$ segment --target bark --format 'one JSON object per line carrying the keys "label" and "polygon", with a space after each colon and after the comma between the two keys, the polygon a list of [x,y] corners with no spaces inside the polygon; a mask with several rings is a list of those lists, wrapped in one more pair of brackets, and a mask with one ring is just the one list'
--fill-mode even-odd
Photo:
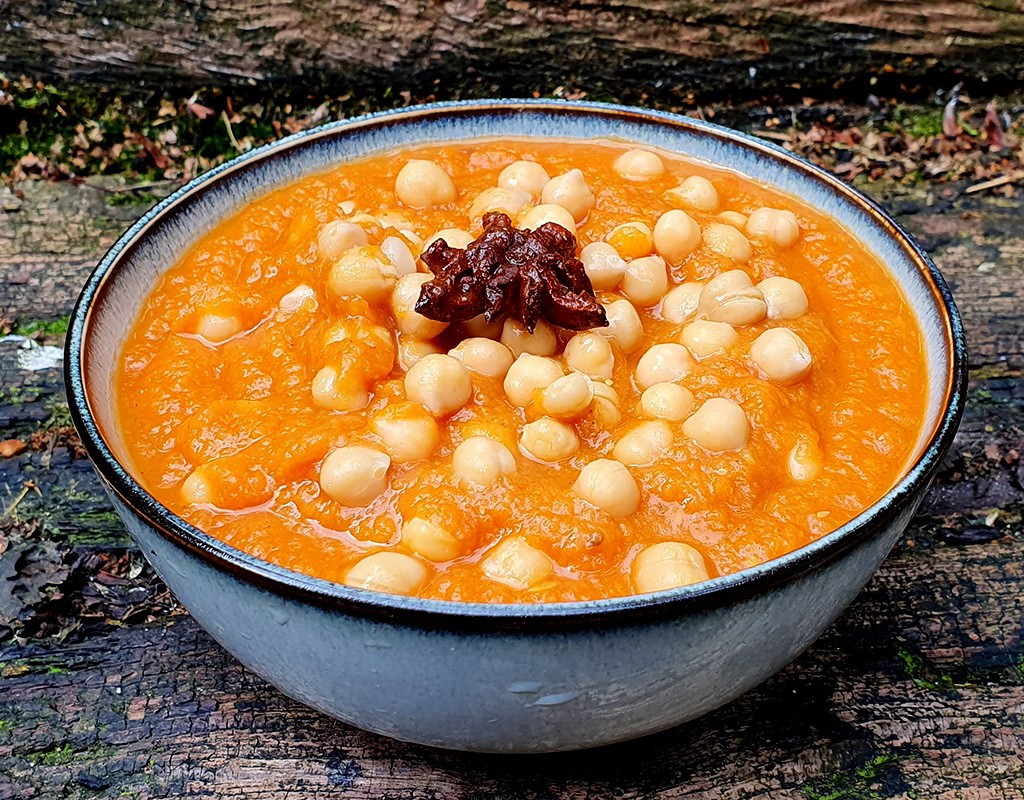
{"label": "bark", "polygon": [[[1024,295],[1020,257],[1024,244],[1019,203],[973,195],[927,203],[923,194],[888,201],[951,279],[967,320],[975,368],[965,422],[935,486],[897,549],[849,610],[806,654],[769,682],[716,713],[654,738],[601,752],[518,759],[458,755],[390,742],[331,721],[283,697],[228,656],[184,613],[170,614],[150,570],[128,571],[119,584],[82,570],[36,608],[39,616],[86,606],[72,630],[0,644],[0,798],[185,797],[311,800],[334,795],[391,800],[483,798],[854,798],[1015,798],[1024,796],[1024,656],[1021,649],[1020,598],[1024,583],[1024,543],[1019,534],[1024,501],[1024,452],[1024,359],[1016,297]],[[141,209],[107,206],[94,190],[70,185],[22,184],[26,199],[0,228],[0,308],[16,307],[21,318],[49,318],[66,311],[78,284],[112,237]],[[28,480],[34,485],[0,529],[14,547],[25,538],[50,544],[68,566],[134,554],[88,466],[59,443],[0,460],[0,507],[6,508]],[[17,368],[15,342],[0,342],[0,438],[29,436],[56,424],[62,388],[59,369],[28,372]],[[148,597],[153,614],[114,616],[121,598]],[[72,252],[54,271],[53,255]],[[5,279],[14,273],[26,280],[12,285]]]}
{"label": "bark", "polygon": [[762,89],[799,83],[806,87],[879,74],[895,77],[963,75],[1008,82],[1024,76],[1024,15],[1016,0],[942,0],[921,4],[884,0],[813,0],[809,2],[761,0],[638,0],[612,3],[572,0],[555,4],[524,0],[387,0],[369,3],[362,0],[265,0],[254,5],[246,0],[102,0],[86,3],[63,0],[0,0],[0,68],[9,74],[23,72],[41,78],[136,86],[141,80],[157,86],[242,85],[265,81],[331,85],[381,81],[420,86],[453,77],[462,85],[475,73],[507,92],[574,82],[594,89],[609,81],[639,85],[678,85],[684,90],[733,88]]}

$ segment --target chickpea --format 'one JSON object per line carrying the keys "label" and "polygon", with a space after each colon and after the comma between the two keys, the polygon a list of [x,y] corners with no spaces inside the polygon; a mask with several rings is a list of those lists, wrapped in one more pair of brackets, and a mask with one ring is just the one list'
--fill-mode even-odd
{"label": "chickpea", "polygon": [[618,395],[610,385],[596,381],[593,385],[594,395],[591,406],[591,410],[597,423],[606,430],[616,427],[621,421],[622,417]]}
{"label": "chickpea", "polygon": [[551,463],[566,459],[578,449],[579,443],[575,430],[569,425],[549,417],[542,417],[523,426],[520,438],[521,448],[538,460]]}
{"label": "chickpea", "polygon": [[360,246],[346,250],[330,269],[327,281],[327,288],[335,297],[360,296],[371,302],[380,302],[385,300],[394,287],[397,275],[394,268],[390,262],[386,262],[379,247],[369,246]]}
{"label": "chickpea", "polygon": [[348,249],[368,244],[369,240],[367,234],[360,226],[348,221],[335,220],[326,224],[320,231],[318,235],[318,252],[321,257],[329,261],[335,261]]}
{"label": "chickpea", "polygon": [[214,312],[207,312],[200,317],[195,332],[210,343],[220,344],[241,332],[242,328],[241,320],[236,315]]}
{"label": "chickpea", "polygon": [[701,176],[694,175],[687,178],[676,187],[666,192],[665,198],[671,202],[688,207],[707,213],[713,213],[718,210],[720,203],[718,193],[711,181]]}
{"label": "chickpea", "polygon": [[706,284],[700,296],[698,308],[700,313],[711,321],[726,322],[732,325],[747,325],[755,323],[763,319],[767,312],[767,304],[761,291],[754,287],[747,273],[741,270],[730,270],[719,275]]}
{"label": "chickpea", "polygon": [[653,244],[659,255],[671,264],[679,264],[699,246],[701,241],[701,231],[697,222],[684,211],[677,208],[663,213],[656,223],[653,234]]}
{"label": "chickpea", "polygon": [[533,231],[549,222],[555,223],[574,235],[576,234],[576,223],[572,214],[560,205],[544,203],[528,209],[520,215],[518,224],[521,229]]}
{"label": "chickpea", "polygon": [[413,159],[407,162],[398,173],[395,183],[395,191],[398,198],[404,205],[415,208],[423,208],[455,202],[457,192],[452,179],[445,170],[433,162]]}
{"label": "chickpea", "polygon": [[511,220],[515,220],[521,211],[530,203],[531,197],[528,192],[498,186],[486,189],[477,195],[469,211],[470,218],[475,220],[481,218],[486,212],[500,212],[506,214]]}
{"label": "chickpea", "polygon": [[499,545],[490,551],[481,563],[482,570],[486,576],[495,581],[522,590],[531,589],[540,585],[554,573],[554,565],[549,556],[528,544],[524,537],[505,538]]}
{"label": "chickpea", "polygon": [[580,255],[580,259],[589,278],[595,290],[606,290],[613,289],[619,284],[626,270],[626,262],[612,245],[606,242],[592,242],[583,248]]}
{"label": "chickpea", "polygon": [[183,481],[181,488],[181,496],[184,502],[192,505],[213,504],[213,491],[208,481],[200,470],[202,468],[197,468]]}
{"label": "chickpea", "polygon": [[463,322],[461,325],[462,332],[468,337],[485,338],[495,340],[500,339],[505,321],[499,318],[492,322],[488,322],[484,314],[481,314]]}
{"label": "chickpea", "polygon": [[462,340],[456,347],[449,351],[449,355],[461,362],[463,366],[472,371],[488,377],[503,379],[514,361],[514,357],[509,349],[503,345],[490,339],[479,337]]}
{"label": "chickpea", "polygon": [[483,486],[489,486],[506,475],[513,474],[516,470],[515,456],[504,445],[487,436],[472,436],[457,446],[453,454],[453,471],[455,476],[461,483]]}
{"label": "chickpea", "polygon": [[418,361],[405,375],[405,389],[409,399],[422,405],[436,417],[451,414],[465,406],[472,397],[472,380],[469,372],[458,360],[445,354],[430,354]]}
{"label": "chickpea", "polygon": [[617,342],[622,350],[627,353],[634,351],[641,343],[644,331],[642,322],[634,306],[627,299],[620,299],[604,305],[608,321],[608,326],[594,329],[596,333]]}
{"label": "chickpea", "polygon": [[668,321],[678,324],[688,322],[696,316],[700,297],[703,288],[700,283],[688,282],[675,287],[668,292],[663,299],[661,307],[661,316]]}
{"label": "chickpea", "polygon": [[703,231],[702,237],[704,245],[711,251],[736,261],[743,262],[748,262],[752,254],[752,249],[748,239],[739,231],[730,225],[718,223],[710,223]]}
{"label": "chickpea", "polygon": [[534,197],[539,196],[550,179],[548,174],[544,168],[536,162],[520,160],[515,162],[504,168],[499,175],[497,183],[500,187],[525,192]]}
{"label": "chickpea", "polygon": [[305,308],[311,311],[315,311],[318,307],[315,289],[306,284],[300,283],[293,289],[284,295],[278,303],[278,308],[286,314],[293,314]]}
{"label": "chickpea", "polygon": [[668,286],[668,274],[665,262],[660,256],[649,256],[628,262],[622,282],[622,291],[633,303],[643,306],[650,306],[659,302],[666,293]]}
{"label": "chickpea", "polygon": [[776,276],[764,279],[756,287],[764,296],[767,308],[767,318],[774,320],[784,320],[797,318],[805,313],[808,308],[808,300],[803,288],[799,282],[788,278]]}
{"label": "chickpea", "polygon": [[637,384],[643,389],[661,383],[671,383],[677,381],[689,373],[692,366],[692,360],[686,347],[680,344],[672,343],[654,344],[638,361],[635,375]]}
{"label": "chickpea", "polygon": [[542,320],[538,322],[532,334],[522,323],[510,318],[505,320],[500,341],[517,357],[523,353],[528,353],[534,355],[550,355],[556,352],[558,348],[558,342],[554,329],[547,323]]}
{"label": "chickpea", "polygon": [[339,411],[351,411],[360,409],[366,406],[369,401],[369,394],[364,381],[343,375],[334,366],[325,366],[318,371],[313,379],[311,387],[312,399],[317,406]]}
{"label": "chickpea", "polygon": [[540,404],[545,413],[553,417],[564,419],[570,419],[583,413],[590,405],[594,395],[593,381],[585,374],[574,371],[567,375],[557,379],[542,391]]}
{"label": "chickpea", "polygon": [[741,231],[745,229],[747,222],[747,216],[739,212],[729,210],[721,212],[718,216],[723,223],[733,226]]}
{"label": "chickpea", "polygon": [[426,239],[423,245],[422,252],[424,252],[435,242],[439,240],[444,240],[449,247],[457,249],[464,249],[474,241],[474,237],[468,232],[464,230],[456,228],[449,228],[438,231]]}
{"label": "chickpea", "polygon": [[765,331],[755,339],[750,348],[750,357],[759,370],[772,380],[785,384],[793,384],[802,379],[812,367],[812,357],[810,351],[802,339],[794,332],[787,328],[773,328]]}
{"label": "chickpea", "polygon": [[397,276],[402,277],[416,272],[416,259],[409,247],[403,239],[397,236],[389,236],[384,239],[380,246],[382,252],[391,264]]}
{"label": "chickpea", "polygon": [[391,407],[387,407],[373,417],[369,427],[380,439],[394,461],[401,463],[419,460],[429,457],[436,449],[440,443],[440,430],[434,418],[425,414],[405,414],[389,413]]}
{"label": "chickpea", "polygon": [[636,481],[625,466],[619,461],[608,459],[598,459],[583,467],[573,486],[573,491],[583,500],[617,518],[625,517],[635,512],[639,504],[640,494]]}
{"label": "chickpea", "polygon": [[325,494],[344,506],[353,507],[363,507],[368,505],[387,489],[388,481],[388,472],[391,462],[390,457],[381,451],[365,446],[352,445],[337,447],[326,456],[320,468],[319,483]]}
{"label": "chickpea", "polygon": [[726,323],[703,320],[696,320],[684,326],[680,340],[694,358],[700,361],[725,353],[736,343],[738,336],[732,326]]}
{"label": "chickpea", "polygon": [[704,402],[699,409],[683,423],[683,432],[704,449],[714,452],[721,452],[739,450],[747,444],[749,426],[743,409],[737,404],[725,398],[713,398]]}
{"label": "chickpea", "polygon": [[628,466],[649,466],[667,453],[672,444],[673,436],[670,426],[665,421],[649,421],[641,423],[625,434],[617,441],[612,451],[612,457]]}
{"label": "chickpea", "polygon": [[614,354],[611,347],[606,338],[592,331],[586,331],[575,335],[567,342],[563,353],[567,366],[572,370],[583,373],[594,379],[610,379],[613,373],[614,363]]}
{"label": "chickpea", "polygon": [[613,169],[624,179],[636,182],[642,182],[661,176],[665,170],[663,160],[656,154],[647,150],[633,149],[619,155],[613,163]]}
{"label": "chickpea", "polygon": [[442,352],[438,346],[432,342],[419,339],[413,337],[399,336],[397,358],[400,368],[407,372],[417,363],[428,355],[438,354]]}
{"label": "chickpea", "polygon": [[462,554],[462,541],[455,535],[443,527],[421,517],[415,517],[403,523],[400,536],[403,545],[417,554],[433,562],[440,562],[449,561]]}
{"label": "chickpea", "polygon": [[652,232],[649,226],[642,222],[636,221],[621,224],[617,226],[607,235],[606,240],[617,252],[624,259],[628,260],[641,258],[652,254],[654,247],[654,240]]}
{"label": "chickpea", "polygon": [[433,278],[427,273],[412,273],[400,278],[392,294],[391,303],[392,311],[399,329],[403,333],[423,339],[431,339],[438,335],[448,327],[447,323],[434,320],[424,316],[415,311],[415,305],[419,298],[422,286]]}
{"label": "chickpea", "polygon": [[543,204],[554,204],[565,208],[573,217],[576,223],[582,222],[594,206],[595,198],[583,175],[582,171],[578,169],[573,169],[549,180],[542,191],[541,200]]}
{"label": "chickpea", "polygon": [[693,393],[684,387],[674,383],[659,383],[646,388],[640,398],[640,409],[644,416],[656,419],[662,419],[673,422],[682,421],[691,413],[694,403]]}
{"label": "chickpea", "polygon": [[795,480],[803,482],[814,478],[823,468],[823,455],[817,440],[817,436],[802,435],[789,453],[787,463],[789,474]]}
{"label": "chickpea", "polygon": [[561,365],[552,359],[524,353],[519,355],[508,370],[503,383],[504,390],[509,401],[519,407],[526,408],[534,401],[534,394],[546,388],[564,375]]}
{"label": "chickpea", "polygon": [[793,211],[762,207],[751,213],[746,224],[746,233],[752,237],[772,242],[781,248],[786,248],[796,243],[800,237],[800,227]]}
{"label": "chickpea", "polygon": [[348,586],[393,594],[406,595],[414,594],[428,579],[428,569],[415,558],[401,553],[386,551],[381,551],[365,557],[352,566],[345,575],[344,582]]}
{"label": "chickpea", "polygon": [[645,548],[634,559],[632,567],[633,583],[638,593],[649,593],[681,587],[709,580],[709,574],[702,555],[692,546],[677,542],[662,542]]}

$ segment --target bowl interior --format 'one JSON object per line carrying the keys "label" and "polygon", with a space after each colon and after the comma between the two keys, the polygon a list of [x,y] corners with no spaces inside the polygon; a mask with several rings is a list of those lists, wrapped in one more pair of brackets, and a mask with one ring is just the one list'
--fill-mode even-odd
{"label": "bowl interior", "polygon": [[[269,190],[344,161],[395,148],[433,142],[479,138],[543,136],[562,139],[617,139],[651,146],[731,168],[745,176],[794,195],[844,223],[890,270],[919,318],[927,353],[929,381],[927,412],[915,450],[905,467],[903,483],[922,478],[920,461],[939,432],[955,424],[955,395],[963,368],[959,322],[948,293],[927,257],[878,209],[828,175],[776,147],[705,123],[669,115],[595,104],[496,101],[492,103],[442,104],[341,122],[286,139],[230,162],[181,189],[142,218],[104,258],[85,290],[73,320],[69,364],[71,391],[87,401],[88,411],[83,413],[87,439],[94,438],[132,472],[115,418],[112,380],[122,345],[144,298],[158,279],[194,241],[228,215]],[[839,535],[859,522],[855,520],[824,539]]]}

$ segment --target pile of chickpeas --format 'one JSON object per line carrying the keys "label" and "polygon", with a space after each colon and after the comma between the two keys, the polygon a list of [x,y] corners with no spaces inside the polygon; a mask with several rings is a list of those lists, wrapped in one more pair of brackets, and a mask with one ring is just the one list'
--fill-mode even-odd
{"label": "pile of chickpeas", "polygon": [[[432,278],[417,256],[439,237],[454,247],[464,247],[475,238],[467,229],[444,229],[424,241],[395,221],[357,214],[328,223],[318,232],[318,256],[328,264],[327,291],[339,298],[355,296],[389,306],[397,332],[362,318],[340,321],[324,341],[327,361],[312,381],[312,399],[317,406],[342,412],[366,407],[378,382],[392,377],[395,360],[404,374],[405,400],[373,416],[369,425],[381,446],[345,445],[330,451],[319,470],[322,491],[342,506],[366,507],[388,488],[391,464],[419,461],[436,453],[446,420],[473,400],[475,380],[501,380],[507,403],[524,411],[515,449],[501,436],[481,434],[462,439],[450,455],[454,479],[465,487],[487,487],[515,473],[522,458],[553,465],[572,457],[581,447],[575,424],[585,413],[610,430],[622,420],[622,392],[638,392],[641,422],[614,441],[607,458],[595,458],[580,469],[571,490],[579,498],[615,519],[635,514],[643,498],[631,469],[653,464],[668,451],[678,431],[712,454],[746,448],[750,431],[744,408],[726,397],[711,397],[699,405],[684,384],[694,365],[734,350],[738,328],[771,320],[774,324],[754,339],[746,354],[751,372],[764,380],[790,386],[806,378],[814,358],[802,338],[782,323],[805,314],[809,301],[798,281],[772,276],[754,285],[744,267],[752,254],[751,239],[780,250],[793,246],[802,234],[792,211],[763,207],[748,215],[723,209],[712,181],[692,175],[664,195],[672,206],[651,227],[639,220],[625,223],[581,249],[580,260],[606,308],[609,326],[568,335],[541,321],[532,333],[514,320],[490,323],[479,317],[462,325],[464,339],[442,351],[436,340],[449,326],[421,315],[413,309],[423,284]],[[540,163],[518,160],[501,171],[496,185],[479,193],[468,211],[472,229],[488,211],[502,211],[524,230],[553,221],[575,234],[595,206],[595,196],[579,168],[551,177]],[[465,556],[459,534],[432,519],[414,517],[403,522],[399,549],[373,553],[356,562],[344,579],[351,586],[412,595],[429,579],[432,565]],[[702,554],[687,544],[667,541],[647,547],[631,563],[633,589],[641,593],[677,587],[709,578]],[[556,570],[551,558],[519,536],[505,538],[482,557],[481,568],[488,578],[523,590],[540,584]],[[451,176],[435,162],[410,159],[396,176],[394,192],[401,206],[412,210],[453,203],[459,196]],[[709,281],[673,284],[669,270],[702,245],[735,264]],[[613,167],[622,179],[640,184],[664,175],[665,165],[656,153],[635,148],[619,155]],[[238,332],[238,321],[210,314],[199,322],[198,334],[217,342]],[[677,325],[675,339],[649,343],[638,308]],[[795,480],[808,480],[821,466],[807,448],[790,454],[789,469]],[[632,356],[641,350],[630,388],[612,385],[616,357]],[[185,494],[200,503],[204,487],[185,483]],[[330,361],[330,347],[344,343],[346,358]],[[715,221],[700,226],[690,213],[714,214]]]}

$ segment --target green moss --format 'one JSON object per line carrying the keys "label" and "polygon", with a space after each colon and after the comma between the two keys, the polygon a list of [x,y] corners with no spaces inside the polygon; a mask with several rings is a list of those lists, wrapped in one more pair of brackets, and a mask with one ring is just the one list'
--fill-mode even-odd
{"label": "green moss", "polygon": [[21,405],[33,402],[37,400],[46,393],[42,387],[26,386],[13,386],[5,388],[0,386],[0,404]]}
{"label": "green moss", "polygon": [[12,730],[14,726],[14,724],[11,720],[5,719],[0,719],[0,733]]}
{"label": "green moss", "polygon": [[876,757],[854,770],[840,772],[816,781],[800,790],[808,800],[878,800],[894,795],[886,789],[887,784],[903,782],[899,779],[898,756],[890,754],[885,754]]}
{"label": "green moss", "polygon": [[72,421],[68,404],[66,400],[61,397],[56,397],[47,404],[47,409],[50,415],[42,425],[43,429],[49,430],[68,427],[72,425]]}
{"label": "green moss", "polygon": [[110,193],[105,195],[104,199],[107,205],[114,207],[131,206],[149,206],[155,204],[159,199],[153,192],[127,190]]}
{"label": "green moss", "polygon": [[936,665],[920,654],[903,647],[897,651],[897,656],[906,675],[920,688],[941,693],[949,693],[978,686],[996,685],[1005,686],[1024,686],[1024,648],[1012,654],[1008,653],[1000,653],[995,662],[982,665],[955,664],[948,666]]}
{"label": "green moss", "polygon": [[902,105],[898,105],[893,112],[893,124],[908,135],[919,138],[929,138],[942,134],[943,128],[943,113],[941,109],[929,110],[912,110]]}
{"label": "green moss", "polygon": [[71,763],[74,759],[75,753],[73,749],[69,744],[65,743],[29,756],[29,760],[36,764],[50,766],[62,766]]}
{"label": "green moss", "polygon": [[974,381],[982,381],[997,378],[1006,377],[1008,372],[1007,364],[1004,362],[977,367],[970,370],[970,378]]}
{"label": "green moss", "polygon": [[21,322],[16,325],[13,332],[16,335],[30,337],[40,334],[53,337],[62,336],[67,333],[69,322],[69,316],[65,315],[55,319],[47,320],[38,319]]}
{"label": "green moss", "polygon": [[897,656],[906,674],[918,687],[934,691],[950,691],[956,688],[951,676],[946,672],[938,669],[929,663],[920,655],[901,648],[897,652]]}

